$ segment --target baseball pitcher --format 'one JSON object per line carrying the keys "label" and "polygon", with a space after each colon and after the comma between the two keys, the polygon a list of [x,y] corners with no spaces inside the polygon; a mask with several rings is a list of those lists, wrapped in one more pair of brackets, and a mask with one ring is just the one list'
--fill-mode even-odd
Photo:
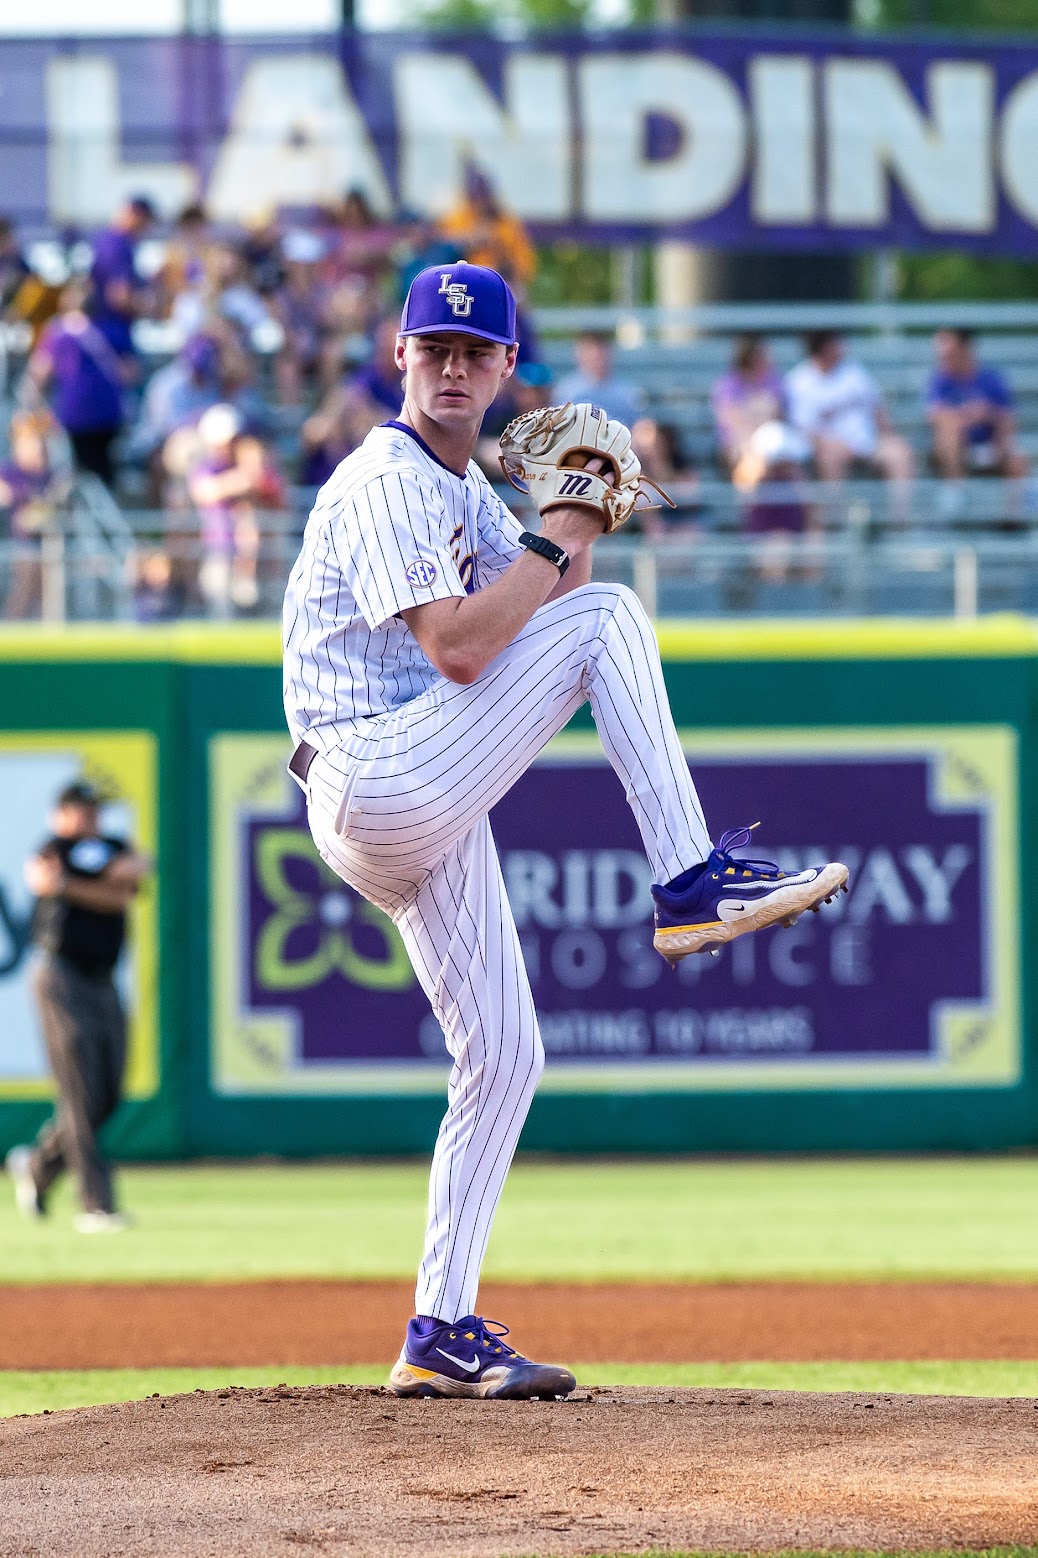
{"label": "baseball pitcher", "polygon": [[653,629],[630,589],[590,582],[593,543],[622,524],[647,496],[628,430],[589,405],[554,407],[519,418],[502,436],[502,464],[510,480],[531,495],[543,519],[538,535],[524,531],[471,460],[484,414],[516,366],[515,299],[498,272],[461,262],[420,272],[404,305],[395,355],[406,388],[401,416],[374,429],[319,492],[287,589],[284,613],[284,700],[295,749],[289,768],[306,793],[310,828],[322,857],[340,877],[393,918],[439,1023],[453,1064],[431,1171],[427,1228],[413,1317],[389,1383],[397,1394],[521,1398],[566,1396],[576,1384],[570,1371],[526,1359],[506,1343],[507,1329],[476,1315],[480,1268],[499,1196],[545,1059],[533,1000],[487,814],[583,703],[589,702],[607,755],[623,784],[655,875],[655,947],[671,962],[814,909],[844,884],[847,868],[834,862],[791,875],[732,854],[749,833],[730,832],[715,849],[672,721]]}

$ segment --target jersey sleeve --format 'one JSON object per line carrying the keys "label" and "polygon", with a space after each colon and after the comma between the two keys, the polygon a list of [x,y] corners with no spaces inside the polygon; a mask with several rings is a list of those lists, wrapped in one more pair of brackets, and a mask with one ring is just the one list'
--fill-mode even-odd
{"label": "jersey sleeve", "polygon": [[404,610],[440,599],[466,596],[450,547],[447,518],[442,500],[431,485],[427,486],[412,469],[404,467],[372,478],[330,517],[332,542],[341,572],[369,628],[374,630]]}
{"label": "jersey sleeve", "polygon": [[518,543],[524,527],[487,483],[482,489],[480,505],[477,514],[477,533],[478,537],[477,570],[480,587],[484,587],[502,574],[526,550]]}

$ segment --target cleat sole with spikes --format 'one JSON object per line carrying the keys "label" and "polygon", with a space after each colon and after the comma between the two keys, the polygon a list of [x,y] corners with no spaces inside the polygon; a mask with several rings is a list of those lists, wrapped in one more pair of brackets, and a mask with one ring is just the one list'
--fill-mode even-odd
{"label": "cleat sole with spikes", "polygon": [[804,911],[819,912],[823,903],[830,903],[839,891],[847,891],[848,868],[840,862],[827,864],[811,882],[794,882],[785,887],[780,886],[738,918],[702,925],[670,927],[654,935],[654,948],[672,965],[686,956],[716,951],[739,936],[778,924],[792,924]]}
{"label": "cleat sole with spikes", "polygon": [[388,1386],[395,1395],[403,1397],[508,1399],[513,1400],[551,1400],[567,1397],[576,1387],[576,1377],[569,1371],[554,1365],[537,1364],[526,1360],[512,1365],[486,1369],[478,1380],[464,1381],[411,1366],[403,1358],[393,1367]]}

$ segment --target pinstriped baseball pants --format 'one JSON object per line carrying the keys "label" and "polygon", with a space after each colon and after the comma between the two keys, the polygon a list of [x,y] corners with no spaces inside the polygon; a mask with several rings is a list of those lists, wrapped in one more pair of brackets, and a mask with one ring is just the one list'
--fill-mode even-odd
{"label": "pinstriped baseball pants", "polygon": [[452,1321],[475,1311],[479,1272],[497,1204],[544,1061],[536,1014],[487,814],[582,703],[589,700],[603,746],[625,789],[657,880],[666,881],[710,853],[710,839],[669,709],[655,635],[635,595],[622,586],[589,584],[545,605],[474,683],[465,687],[446,681],[388,714],[359,723],[337,747],[314,758],[308,778],[308,818],[318,849],[339,876],[392,916],[441,1026],[452,1061],[447,1107],[433,1155],[425,1248],[417,1285],[416,1312]]}

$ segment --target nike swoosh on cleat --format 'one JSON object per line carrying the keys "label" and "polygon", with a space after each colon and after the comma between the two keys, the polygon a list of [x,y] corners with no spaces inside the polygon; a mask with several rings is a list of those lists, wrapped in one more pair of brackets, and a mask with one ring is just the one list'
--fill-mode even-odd
{"label": "nike swoosh on cleat", "polygon": [[471,1362],[457,1357],[438,1347],[436,1350],[443,1356],[466,1371],[471,1373],[476,1371],[480,1366],[478,1355]]}

